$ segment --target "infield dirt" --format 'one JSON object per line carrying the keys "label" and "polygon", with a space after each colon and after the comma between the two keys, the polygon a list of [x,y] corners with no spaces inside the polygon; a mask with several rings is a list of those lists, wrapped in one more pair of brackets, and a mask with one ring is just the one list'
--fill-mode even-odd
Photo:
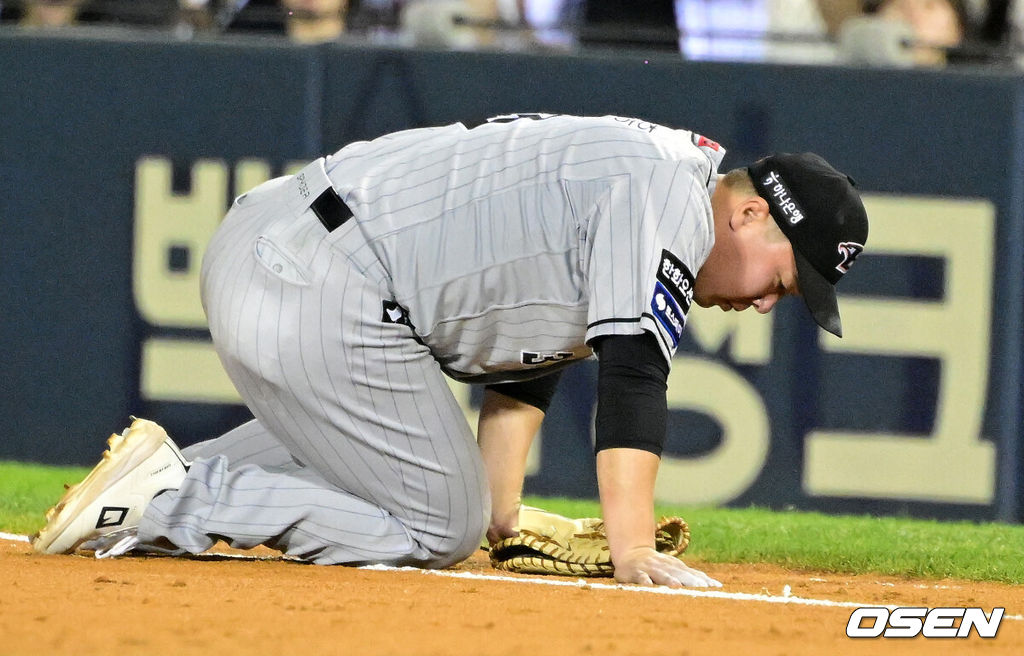
{"label": "infield dirt", "polygon": [[[852,609],[658,594],[642,591],[524,584],[519,582],[423,575],[420,571],[385,571],[305,565],[276,559],[225,559],[127,558],[99,561],[87,556],[39,556],[24,542],[0,541],[0,655],[230,655],[317,656],[326,654],[441,656],[682,654],[958,654],[976,651],[988,654],[1024,654],[1024,621],[1004,619],[996,639],[848,639],[844,629]],[[874,605],[1004,607],[1008,616],[1024,613],[1024,586],[787,571],[775,566],[710,564],[687,560],[723,582],[725,591],[780,596],[787,584],[797,597]],[[454,570],[496,575],[482,553]]]}

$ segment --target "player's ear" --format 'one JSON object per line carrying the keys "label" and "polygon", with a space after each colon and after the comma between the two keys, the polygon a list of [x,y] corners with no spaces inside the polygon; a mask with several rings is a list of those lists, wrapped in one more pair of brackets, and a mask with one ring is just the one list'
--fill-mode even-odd
{"label": "player's ear", "polygon": [[735,205],[730,220],[730,225],[734,231],[744,226],[761,222],[770,218],[770,212],[768,204],[764,199],[757,195],[752,195],[744,198]]}

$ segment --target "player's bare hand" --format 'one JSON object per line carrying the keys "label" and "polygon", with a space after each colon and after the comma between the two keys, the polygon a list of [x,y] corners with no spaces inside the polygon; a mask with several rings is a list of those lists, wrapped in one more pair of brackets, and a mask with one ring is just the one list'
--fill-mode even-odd
{"label": "player's bare hand", "polygon": [[639,547],[630,550],[615,559],[615,578],[618,582],[645,585],[663,585],[671,588],[690,587],[721,587],[721,583],[698,570],[690,567],[677,558],[660,553],[649,547]]}
{"label": "player's bare hand", "polygon": [[518,530],[520,502],[516,502],[513,506],[503,510],[493,509],[489,527],[486,533],[486,538],[489,544],[493,545],[503,539],[519,535]]}

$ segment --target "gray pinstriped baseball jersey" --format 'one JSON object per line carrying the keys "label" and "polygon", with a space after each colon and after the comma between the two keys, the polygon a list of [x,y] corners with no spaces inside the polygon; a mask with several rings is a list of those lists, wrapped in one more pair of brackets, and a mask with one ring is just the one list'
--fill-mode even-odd
{"label": "gray pinstriped baseball jersey", "polygon": [[[461,124],[408,131],[350,145],[292,177],[272,180],[238,199],[209,246],[203,263],[202,292],[212,337],[226,370],[256,419],[231,433],[186,451],[195,461],[181,489],[160,494],[146,511],[138,531],[144,544],[176,551],[202,552],[220,537],[241,548],[264,544],[318,563],[382,562],[437,567],[461,561],[478,546],[490,514],[485,473],[470,429],[444,381],[444,373],[473,382],[525,378],[591,355],[587,341],[603,334],[656,333],[668,359],[674,353],[691,300],[693,277],[713,245],[710,195],[723,151],[698,135],[629,118],[536,117],[494,122],[469,130]],[[308,210],[310,199],[332,185],[354,212],[354,219],[329,233]]]}
{"label": "gray pinstriped baseball jersey", "polygon": [[584,342],[602,334],[636,334],[643,330],[659,333],[669,359],[679,338],[652,317],[649,308],[662,250],[669,250],[695,274],[713,244],[709,190],[724,150],[692,133],[628,118],[554,116],[546,119],[488,123],[468,132],[462,125],[408,131],[344,147],[328,160],[327,169],[338,190],[359,218],[368,242],[390,274],[393,297],[409,311],[412,323],[450,376],[478,380],[505,378],[525,365],[523,353],[571,353],[574,360],[591,354]]}

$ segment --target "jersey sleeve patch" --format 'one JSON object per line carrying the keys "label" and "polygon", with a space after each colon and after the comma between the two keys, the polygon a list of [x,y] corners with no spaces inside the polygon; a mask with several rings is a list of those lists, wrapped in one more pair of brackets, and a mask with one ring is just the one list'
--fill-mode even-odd
{"label": "jersey sleeve patch", "polygon": [[677,347],[685,326],[687,315],[692,304],[694,289],[694,278],[687,266],[668,250],[662,252],[650,305],[652,314],[664,330],[671,341],[673,348]]}
{"label": "jersey sleeve patch", "polygon": [[695,280],[687,266],[680,261],[677,257],[667,250],[662,250],[660,263],[657,273],[657,279],[664,287],[681,310],[684,318],[691,306],[693,297]]}
{"label": "jersey sleeve patch", "polygon": [[694,133],[693,138],[694,144],[699,148],[707,148],[717,152],[721,150],[720,144],[702,135]]}
{"label": "jersey sleeve patch", "polygon": [[668,289],[659,281],[655,283],[654,293],[651,300],[651,309],[654,316],[665,330],[672,343],[673,350],[677,346],[682,336],[686,317]]}

